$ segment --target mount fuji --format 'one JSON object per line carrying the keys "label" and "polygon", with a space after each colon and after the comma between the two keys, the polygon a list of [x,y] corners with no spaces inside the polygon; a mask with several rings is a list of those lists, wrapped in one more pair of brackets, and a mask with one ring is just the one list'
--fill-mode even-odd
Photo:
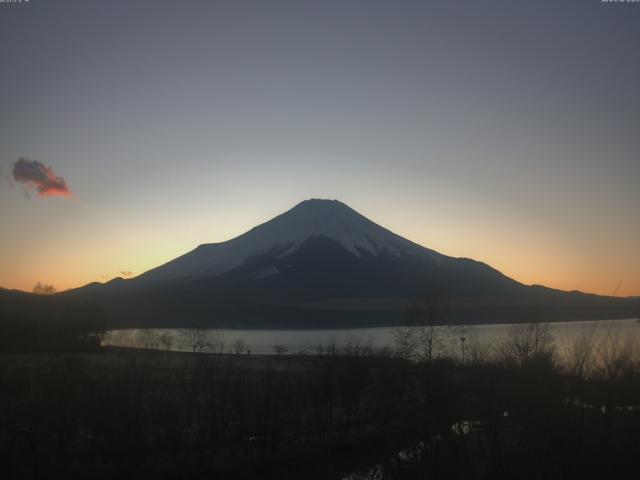
{"label": "mount fuji", "polygon": [[[416,256],[428,258],[435,263],[441,263],[445,257],[409,241],[372,222],[346,205],[336,200],[323,200],[314,199],[304,201],[288,211],[234,239],[221,243],[201,245],[194,250],[165,264],[143,274],[135,280],[149,284],[180,279],[186,280],[202,278],[227,272],[243,265],[246,260],[273,253],[278,261],[297,252],[322,239],[348,252],[354,257],[360,259],[386,256],[399,258],[409,256]],[[275,263],[264,275],[274,275],[280,273]]]}
{"label": "mount fuji", "polygon": [[416,311],[437,302],[447,312],[441,321],[506,321],[537,317],[568,318],[601,315],[611,317],[622,306],[621,299],[554,290],[538,286],[526,286],[504,275],[487,265],[470,259],[449,257],[414,243],[374,223],[339,201],[311,199],[302,202],[286,212],[226,242],[201,245],[181,256],[131,279],[115,279],[104,284],[96,283],[63,293],[67,296],[89,297],[102,305],[111,323],[129,326],[163,325],[180,326],[196,321],[214,325],[274,327],[281,326],[345,326],[408,323]]}

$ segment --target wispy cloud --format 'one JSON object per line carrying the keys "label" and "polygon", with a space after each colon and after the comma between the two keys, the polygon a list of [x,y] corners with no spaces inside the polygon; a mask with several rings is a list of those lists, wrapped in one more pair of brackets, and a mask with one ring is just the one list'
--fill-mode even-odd
{"label": "wispy cloud", "polygon": [[56,175],[51,167],[46,165],[39,161],[21,157],[13,165],[12,175],[14,180],[22,184],[28,189],[35,188],[39,196],[71,196],[71,192],[63,178]]}

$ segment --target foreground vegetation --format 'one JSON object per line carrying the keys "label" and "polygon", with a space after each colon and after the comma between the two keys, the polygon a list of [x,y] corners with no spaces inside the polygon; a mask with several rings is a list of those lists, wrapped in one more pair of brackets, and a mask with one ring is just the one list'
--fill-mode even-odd
{"label": "foreground vegetation", "polygon": [[640,366],[630,346],[615,337],[597,346],[589,334],[574,342],[569,356],[561,364],[544,324],[515,326],[510,335],[486,350],[468,343],[464,358],[440,358],[432,354],[443,332],[430,326],[411,337],[399,330],[396,352],[378,352],[357,346],[318,355],[257,356],[239,352],[231,355],[167,352],[158,350],[104,349],[89,353],[3,353],[0,365],[0,445],[8,478],[390,478],[561,478],[624,477],[632,473],[640,450]]}
{"label": "foreground vegetation", "polygon": [[[0,290],[0,351],[26,352],[59,351],[65,352],[92,351],[100,347],[107,325],[102,311],[95,302],[87,301],[81,302],[46,293],[33,295],[22,292]],[[38,284],[35,288],[48,292],[52,287]]]}

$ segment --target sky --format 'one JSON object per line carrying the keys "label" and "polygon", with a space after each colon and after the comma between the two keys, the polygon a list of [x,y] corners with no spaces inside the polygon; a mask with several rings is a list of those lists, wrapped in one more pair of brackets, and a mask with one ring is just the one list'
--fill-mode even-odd
{"label": "sky", "polygon": [[337,198],[374,221],[411,240],[448,255],[482,260],[520,282],[611,295],[621,281],[617,295],[640,295],[640,3],[593,0],[463,0],[457,1],[253,0],[32,0],[0,6],[0,287],[29,290],[39,281],[62,290],[118,276],[134,276],[203,244],[227,240],[309,198]]}

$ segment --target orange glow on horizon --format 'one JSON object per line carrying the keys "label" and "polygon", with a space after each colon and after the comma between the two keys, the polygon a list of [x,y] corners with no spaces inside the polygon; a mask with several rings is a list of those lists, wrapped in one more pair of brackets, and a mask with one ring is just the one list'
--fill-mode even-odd
{"label": "orange glow on horizon", "polygon": [[[453,256],[463,256],[484,262],[509,277],[526,285],[536,284],[567,291],[575,290],[602,295],[612,295],[619,281],[623,280],[616,294],[617,297],[640,296],[640,282],[624,278],[615,271],[605,272],[595,278],[587,273],[587,269],[583,266],[569,263],[558,265],[548,258],[544,261],[544,256],[512,255],[516,252],[503,248],[493,252],[486,251],[483,256],[470,254],[456,255],[451,252],[440,250],[441,253]],[[75,267],[61,274],[64,270],[59,259],[50,262],[45,269],[39,268],[39,272],[23,270],[13,282],[6,277],[2,278],[0,286],[25,291],[32,291],[33,287],[38,281],[53,285],[59,291],[77,288],[96,281],[103,283],[117,277],[132,278],[148,270],[167,262],[192,249],[167,248],[162,251],[156,250],[143,257],[138,255],[120,263],[127,255],[104,258],[98,261],[87,257],[72,262]],[[126,269],[107,268],[108,263],[115,262],[127,265]],[[137,272],[131,276],[122,275],[122,270]]]}
{"label": "orange glow on horizon", "polygon": [[[386,211],[373,204],[368,211],[360,211],[364,216],[407,239],[448,256],[469,258],[483,262],[522,284],[537,284],[568,291],[574,290],[610,296],[621,279],[621,285],[615,296],[640,296],[640,266],[635,248],[631,243],[606,251],[606,257],[599,254],[610,241],[606,238],[588,237],[576,239],[532,222],[518,224],[509,216],[477,219],[472,215],[465,218],[447,213],[439,216],[394,210]],[[128,271],[138,275],[190,251],[202,243],[214,243],[232,239],[283,211],[282,206],[274,205],[262,211],[252,212],[244,208],[228,209],[206,223],[201,215],[183,216],[174,230],[181,233],[177,236],[165,228],[170,218],[160,209],[157,214],[143,214],[127,221],[125,225],[137,224],[135,230],[122,230],[120,214],[107,219],[87,216],[81,228],[62,225],[44,241],[36,236],[17,237],[15,246],[0,251],[0,287],[30,291],[38,281],[54,285],[58,291],[79,287],[94,282],[106,282]],[[77,209],[89,209],[83,204],[77,204]],[[51,208],[65,208],[53,204]]]}

